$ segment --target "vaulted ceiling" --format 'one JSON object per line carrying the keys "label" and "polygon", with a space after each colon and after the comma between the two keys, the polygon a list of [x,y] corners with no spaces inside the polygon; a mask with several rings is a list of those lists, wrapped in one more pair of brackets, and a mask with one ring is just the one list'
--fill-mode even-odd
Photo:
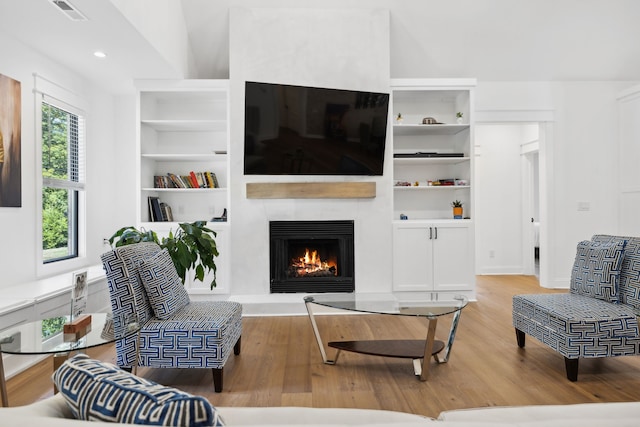
{"label": "vaulted ceiling", "polygon": [[[236,7],[259,8],[381,8],[390,10],[391,30],[391,76],[400,78],[419,77],[474,77],[481,81],[609,80],[640,81],[640,1],[634,0],[324,0],[320,2],[304,0],[125,0],[144,9],[144,20],[154,20],[163,5],[178,2],[182,7],[182,16],[175,15],[171,19],[184,19],[195,66],[190,78],[229,78],[229,9]],[[48,0],[0,1],[0,31],[41,52],[62,64],[115,91],[133,78],[182,78],[181,72],[143,36],[144,32],[132,25],[109,0],[67,0],[87,17],[88,21],[76,22],[66,17]],[[106,50],[110,54],[104,61],[90,56],[96,49]]]}

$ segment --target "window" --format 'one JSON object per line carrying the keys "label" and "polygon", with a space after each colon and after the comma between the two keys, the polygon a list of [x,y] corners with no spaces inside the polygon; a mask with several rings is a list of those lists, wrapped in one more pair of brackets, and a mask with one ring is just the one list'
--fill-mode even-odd
{"label": "window", "polygon": [[83,116],[62,105],[58,105],[44,98],[41,103],[42,149],[42,259],[44,264],[77,257],[79,253],[79,232],[80,202],[84,187],[83,149],[84,137],[84,121]]}

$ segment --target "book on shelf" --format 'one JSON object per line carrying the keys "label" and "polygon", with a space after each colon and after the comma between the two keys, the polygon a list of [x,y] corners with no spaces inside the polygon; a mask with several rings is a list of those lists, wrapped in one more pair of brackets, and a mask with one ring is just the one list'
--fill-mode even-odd
{"label": "book on shelf", "polygon": [[153,196],[148,196],[149,213],[149,217],[151,222],[158,222],[167,221],[163,216],[161,207],[159,197]]}
{"label": "book on shelf", "polygon": [[204,176],[205,180],[207,183],[207,187],[210,188],[215,188],[213,180],[211,174],[211,172],[204,172]]}
{"label": "book on shelf", "polygon": [[190,171],[188,174],[180,175],[173,173],[167,173],[166,176],[158,176],[154,177],[154,188],[220,188],[219,182],[215,173],[210,171],[202,172],[198,172]]}
{"label": "book on shelf", "polygon": [[189,175],[190,181],[192,188],[200,188],[200,186],[198,182],[197,177],[194,171],[190,171]]}
{"label": "book on shelf", "polygon": [[181,181],[178,176],[172,173],[168,173],[167,176],[171,182],[174,188],[183,188]]}
{"label": "book on shelf", "polygon": [[154,188],[176,188],[177,186],[169,174],[168,175],[164,175],[154,176]]}
{"label": "book on shelf", "polygon": [[173,222],[173,217],[171,207],[167,204],[163,202],[160,203],[160,208],[162,215],[163,221],[169,222]]}
{"label": "book on shelf", "polygon": [[220,188],[217,178],[216,174],[213,172],[207,172],[207,173],[210,177],[212,184],[211,188]]}
{"label": "book on shelf", "polygon": [[202,172],[197,172],[196,175],[198,183],[201,189],[202,188],[208,188],[208,186],[204,177],[204,173]]}

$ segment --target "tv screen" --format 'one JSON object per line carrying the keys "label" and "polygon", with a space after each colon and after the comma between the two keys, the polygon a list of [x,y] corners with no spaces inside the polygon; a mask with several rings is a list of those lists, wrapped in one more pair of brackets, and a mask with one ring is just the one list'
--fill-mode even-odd
{"label": "tv screen", "polygon": [[382,175],[387,126],[389,94],[382,93],[254,82],[246,82],[245,93],[245,134],[244,175]]}

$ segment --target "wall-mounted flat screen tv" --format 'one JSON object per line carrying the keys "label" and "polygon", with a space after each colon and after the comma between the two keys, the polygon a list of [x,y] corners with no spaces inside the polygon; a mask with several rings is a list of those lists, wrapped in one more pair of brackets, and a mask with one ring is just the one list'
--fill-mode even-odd
{"label": "wall-mounted flat screen tv", "polygon": [[389,101],[389,93],[383,93],[254,82],[247,81],[245,89],[245,128],[244,171],[246,175],[383,175]]}

